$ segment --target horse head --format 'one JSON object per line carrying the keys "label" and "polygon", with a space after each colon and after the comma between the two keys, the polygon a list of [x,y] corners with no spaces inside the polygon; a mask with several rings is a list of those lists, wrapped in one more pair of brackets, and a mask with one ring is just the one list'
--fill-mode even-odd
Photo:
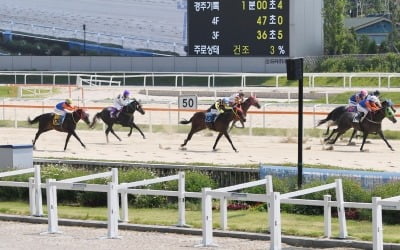
{"label": "horse head", "polygon": [[391,100],[384,100],[382,103],[382,109],[383,109],[385,113],[385,117],[386,117],[391,121],[394,123],[398,122],[397,121],[397,119],[395,117],[396,110],[394,109],[393,104]]}
{"label": "horse head", "polygon": [[145,113],[145,111],[140,103],[140,102],[135,99],[131,102],[134,103],[136,109],[140,114],[144,115]]}
{"label": "horse head", "polygon": [[256,99],[256,95],[250,95],[252,96],[248,97],[248,100],[250,100],[250,105],[257,107],[258,109],[262,107],[261,106],[257,98]]}
{"label": "horse head", "polygon": [[140,103],[135,99],[133,99],[128,105],[124,107],[126,113],[130,113],[131,114],[135,112],[136,110],[143,115],[144,113],[145,115],[145,112]]}
{"label": "horse head", "polygon": [[89,115],[84,109],[80,108],[73,112],[76,114],[78,119],[77,120],[81,119],[88,125],[90,125]]}

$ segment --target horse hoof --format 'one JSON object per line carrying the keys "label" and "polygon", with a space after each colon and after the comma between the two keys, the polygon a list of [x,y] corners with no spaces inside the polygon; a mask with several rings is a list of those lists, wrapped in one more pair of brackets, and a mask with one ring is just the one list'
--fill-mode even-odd
{"label": "horse hoof", "polygon": [[346,145],[351,146],[355,146],[357,144],[354,142],[350,142]]}
{"label": "horse hoof", "polygon": [[180,150],[184,151],[188,150],[184,147],[181,147]]}
{"label": "horse hoof", "polygon": [[391,151],[395,151],[395,149],[391,148],[390,147]]}

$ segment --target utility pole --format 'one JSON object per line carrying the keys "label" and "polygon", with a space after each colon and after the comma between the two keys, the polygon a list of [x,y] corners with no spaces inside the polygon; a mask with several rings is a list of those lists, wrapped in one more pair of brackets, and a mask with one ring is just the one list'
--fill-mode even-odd
{"label": "utility pole", "polygon": [[86,26],[87,25],[83,24],[83,28],[84,40],[84,46],[83,50],[84,52],[84,56],[86,56]]}

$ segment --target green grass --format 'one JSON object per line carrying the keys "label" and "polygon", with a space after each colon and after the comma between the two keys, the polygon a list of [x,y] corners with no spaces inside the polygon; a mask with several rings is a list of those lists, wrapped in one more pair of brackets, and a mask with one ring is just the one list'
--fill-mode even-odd
{"label": "green grass", "polygon": [[8,98],[17,97],[17,93],[18,89],[16,86],[0,86],[0,97],[3,98]]}
{"label": "green grass", "polygon": [[[282,234],[287,235],[314,237],[319,238],[323,237],[324,226],[323,223],[323,216],[310,216],[282,213]],[[229,230],[251,232],[266,233],[268,218],[267,213],[250,209],[246,210],[228,211],[228,222]],[[176,224],[178,220],[178,212],[176,209],[158,208],[145,209],[129,208],[129,223],[136,224],[157,225],[170,226]],[[93,207],[95,208],[83,207],[67,206],[59,204],[58,209],[59,218],[85,220],[94,220],[107,221],[107,208],[103,207]],[[348,236],[356,240],[372,241],[372,229],[371,222],[367,221],[361,221],[347,220]],[[24,215],[29,215],[29,205],[25,202],[0,202],[0,212],[5,214]],[[400,225],[384,225],[384,242],[389,243],[400,243]],[[186,209],[186,223],[195,228],[201,228],[201,211]],[[213,210],[213,227],[219,230],[220,226],[220,216],[219,211]],[[336,238],[339,234],[339,227],[337,218],[332,218],[332,236]],[[44,205],[44,213],[47,214],[47,209]]]}

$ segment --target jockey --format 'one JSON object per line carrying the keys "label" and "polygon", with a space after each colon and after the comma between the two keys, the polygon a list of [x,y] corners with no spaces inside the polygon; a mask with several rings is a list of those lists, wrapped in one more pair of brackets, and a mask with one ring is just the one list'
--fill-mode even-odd
{"label": "jockey", "polygon": [[348,103],[349,101],[347,108],[348,109],[352,107],[356,107],[358,103],[365,99],[368,95],[368,91],[364,89],[363,89],[358,93],[356,93],[349,98]]}
{"label": "jockey", "polygon": [[67,112],[70,113],[76,110],[76,108],[73,104],[72,106],[72,100],[69,98],[68,98],[64,101],[57,103],[54,110],[55,113],[61,116],[59,121],[59,125],[62,125],[65,118]]}
{"label": "jockey", "polygon": [[241,91],[238,92],[233,94],[229,97],[229,103],[232,108],[233,106],[242,104],[244,100],[244,93]]}
{"label": "jockey", "polygon": [[110,114],[111,118],[116,118],[119,116],[120,112],[124,106],[128,105],[130,101],[129,96],[130,96],[130,92],[128,90],[124,90],[123,93],[118,95],[114,100],[114,108]]}
{"label": "jockey", "polygon": [[230,102],[228,97],[223,97],[225,98],[219,99],[214,103],[214,104],[209,110],[210,113],[211,111],[211,114],[215,114],[214,122],[216,121],[219,115],[223,113],[227,110],[233,108],[230,106]]}
{"label": "jockey", "polygon": [[[363,120],[370,111],[376,111],[382,107],[382,106],[378,97],[374,95],[368,95],[366,99],[362,100],[357,106],[357,111],[360,113],[355,117],[354,122],[362,122]],[[380,94],[378,91],[378,93],[374,92],[376,94]]]}

